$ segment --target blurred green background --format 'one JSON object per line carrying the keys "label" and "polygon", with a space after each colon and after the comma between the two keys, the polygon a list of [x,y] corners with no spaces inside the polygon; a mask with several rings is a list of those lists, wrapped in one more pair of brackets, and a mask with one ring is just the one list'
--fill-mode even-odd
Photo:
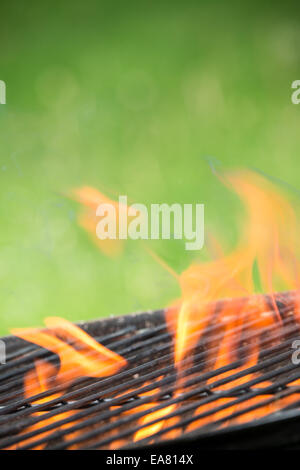
{"label": "blurred green background", "polygon": [[[291,82],[300,78],[299,55],[299,9],[294,2],[186,1],[62,1],[1,1],[0,60],[0,78],[7,84],[7,104],[0,107],[0,334],[6,334],[12,326],[39,326],[46,315],[59,315],[74,321],[164,306],[180,294],[178,283],[136,242],[128,242],[122,256],[116,259],[106,258],[94,245],[76,222],[77,206],[62,196],[63,191],[86,184],[128,195],[134,201],[148,204],[158,202],[203,202],[205,206],[206,228],[213,230],[230,245],[236,238],[236,221],[241,210],[235,196],[220,184],[213,174],[209,161],[220,161],[224,167],[254,167],[297,187],[299,176],[299,126],[300,106],[291,104]],[[177,273],[186,268],[192,260],[205,255],[185,251],[183,241],[156,241],[149,244]]]}

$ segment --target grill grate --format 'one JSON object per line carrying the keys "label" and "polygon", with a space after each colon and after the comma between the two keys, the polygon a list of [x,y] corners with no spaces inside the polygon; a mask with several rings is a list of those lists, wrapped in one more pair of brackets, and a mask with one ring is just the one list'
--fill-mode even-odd
{"label": "grill grate", "polygon": [[[59,364],[58,359],[54,354],[16,338],[10,337],[5,339],[7,346],[7,364],[0,366],[0,447],[26,449],[46,448],[55,449],[111,449],[125,447],[139,447],[172,439],[179,439],[196,435],[199,440],[210,433],[230,431],[234,427],[260,418],[262,423],[267,419],[264,415],[281,418],[300,406],[300,385],[291,383],[300,378],[300,370],[291,360],[292,342],[300,337],[298,324],[295,320],[296,305],[294,293],[276,294],[276,304],[282,320],[280,328],[275,324],[260,336],[260,349],[258,362],[249,367],[249,344],[257,334],[255,318],[248,322],[242,343],[238,343],[242,327],[236,326],[231,332],[237,353],[235,360],[214,370],[214,360],[224,333],[217,324],[209,325],[195,347],[191,348],[188,356],[184,361],[180,378],[173,364],[174,347],[172,338],[167,329],[163,311],[115,318],[80,325],[101,343],[126,358],[128,362],[127,368],[110,377],[98,379],[83,378],[71,384],[64,394],[53,398],[54,394],[63,388],[57,387],[30,398],[24,397],[23,383],[25,374],[33,368],[33,360],[42,358],[54,364]],[[152,426],[152,431],[135,441],[137,433]],[[227,300],[215,303],[215,310],[220,309]],[[273,306],[271,296],[267,302]],[[163,420],[159,413],[164,411]],[[43,402],[33,403],[42,398]]]}

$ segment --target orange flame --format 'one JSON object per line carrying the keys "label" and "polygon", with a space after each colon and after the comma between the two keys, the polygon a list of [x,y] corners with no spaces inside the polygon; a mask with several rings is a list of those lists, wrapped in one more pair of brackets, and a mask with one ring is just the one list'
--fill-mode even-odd
{"label": "orange flame", "polygon": [[[146,415],[141,419],[140,424],[142,426],[155,420],[159,419],[159,421],[153,424],[143,428],[136,432],[133,440],[136,441],[143,439],[152,435],[160,431],[164,427],[171,424],[171,419],[163,419],[175,410],[176,405],[170,405],[166,407],[152,412],[151,412]],[[150,409],[158,403],[152,403],[145,405],[145,409]]]}
{"label": "orange flame", "polygon": [[[51,388],[53,377],[55,377],[57,370],[52,364],[46,363],[38,359],[35,363],[35,368],[26,374],[24,380],[24,390],[25,396],[29,397],[37,395],[46,391]],[[45,397],[34,400],[32,403],[36,404],[40,404],[45,403],[49,401],[49,397]],[[59,397],[62,393],[59,393],[51,395],[51,400]]]}
{"label": "orange flame", "polygon": [[[84,376],[93,377],[104,377],[115,374],[128,363],[124,358],[100,344],[93,338],[81,329],[68,321],[57,317],[49,317],[45,319],[45,324],[50,329],[44,332],[37,329],[15,329],[11,332],[20,338],[38,345],[51,351],[59,356],[60,362],[59,368],[48,362],[40,361],[35,361],[35,368],[26,374],[24,380],[24,389],[25,397],[30,398],[53,389],[58,386],[62,386],[64,390],[71,381]],[[41,429],[40,439],[52,432],[50,431],[41,432],[43,427],[71,416],[77,411],[67,411],[42,420],[27,428],[22,434]],[[33,399],[32,404],[38,405],[45,404],[61,396],[64,391],[53,393],[44,397]],[[42,449],[45,445],[34,446],[34,437],[23,440],[22,446],[30,444],[37,449]],[[32,414],[32,417],[45,416],[46,411],[40,411]],[[75,423],[71,422],[60,426],[59,429],[70,427]],[[73,439],[78,433],[70,432],[67,439]],[[18,449],[18,444],[9,449]]]}
{"label": "orange flame", "polygon": [[[213,421],[223,420],[221,427],[227,426],[229,424],[240,424],[261,418],[269,414],[273,413],[298,400],[297,396],[284,397],[275,401],[265,404],[268,400],[273,398],[273,395],[265,395],[253,397],[241,403],[231,405],[233,398],[220,398],[215,402],[204,405],[200,405],[196,410],[194,414],[195,416],[199,416],[199,418],[188,425],[186,431],[189,432],[197,429]],[[235,413],[238,413],[243,412],[240,416],[231,416]],[[217,411],[217,407],[223,407],[223,409]],[[204,414],[208,412],[212,412],[207,416]],[[253,409],[250,407],[256,407]]]}
{"label": "orange flame", "polygon": [[[127,361],[124,358],[100,344],[93,338],[81,329],[66,320],[56,317],[49,317],[45,319],[46,325],[52,329],[45,332],[35,329],[13,329],[11,333],[25,340],[36,344],[51,351],[59,356],[60,360],[60,368],[56,375],[55,380],[57,384],[63,384],[67,381],[85,376],[94,377],[103,377],[114,374],[126,365]],[[49,364],[48,368],[53,368]],[[66,343],[72,343],[72,345]]]}
{"label": "orange flame", "polygon": [[[286,199],[277,192],[273,186],[258,175],[251,172],[241,172],[227,175],[222,181],[237,193],[247,208],[248,216],[243,235],[235,250],[230,254],[212,261],[192,266],[182,273],[180,280],[182,292],[182,298],[176,309],[170,307],[167,318],[170,324],[174,323],[174,311],[175,315],[175,361],[178,366],[186,354],[187,348],[191,348],[197,341],[211,320],[213,312],[209,304],[220,298],[237,298],[253,293],[255,289],[253,277],[253,266],[256,261],[258,269],[262,291],[272,292],[276,289],[281,290],[286,287],[290,289],[299,288],[299,265],[294,256],[297,244],[297,221],[294,211]],[[242,318],[235,318],[234,322],[243,323],[247,317],[242,313],[250,306],[246,306],[234,313]],[[220,347],[223,356],[229,356],[224,350],[230,351],[230,345]],[[274,300],[273,307],[280,323],[280,316]],[[261,304],[260,309],[256,309],[256,315],[260,315],[265,310]],[[218,321],[222,323],[222,317],[227,314],[224,310],[219,316]],[[261,317],[262,323],[267,321],[274,322],[274,318],[265,319]],[[217,360],[218,366],[221,360]]]}
{"label": "orange flame", "polygon": [[[229,255],[224,255],[221,246],[214,240],[214,250],[218,257],[213,261],[191,266],[178,277],[168,266],[170,273],[179,279],[182,292],[181,300],[167,310],[167,321],[175,339],[174,361],[180,373],[189,353],[209,327],[216,324],[219,329],[219,341],[214,349],[217,353],[206,358],[206,370],[217,370],[236,360],[238,355],[239,345],[247,332],[248,338],[247,344],[248,350],[242,365],[234,370],[235,374],[258,364],[261,331],[280,331],[281,317],[272,293],[278,290],[300,288],[300,266],[296,258],[298,222],[293,209],[288,202],[272,185],[256,174],[248,171],[229,174],[221,178],[224,184],[236,192],[245,206],[248,217],[241,237],[235,249]],[[125,359],[101,345],[81,329],[63,319],[51,317],[44,321],[50,330],[22,329],[13,330],[13,334],[47,349],[58,355],[60,359],[59,368],[42,361],[37,361],[34,369],[25,376],[25,392],[27,397],[31,397],[84,376],[103,377],[117,373],[126,363]],[[200,405],[194,414],[198,419],[187,426],[187,432],[218,420],[225,426],[229,423],[239,423],[262,417],[293,402],[294,397],[287,397],[268,404],[263,403],[271,396],[263,393],[244,402],[235,404],[233,398],[221,397],[216,401],[221,410],[216,409],[216,402]],[[96,209],[102,202],[114,205],[117,223],[119,219],[120,205],[94,188],[84,187],[73,191],[71,196],[83,206],[78,222],[90,233],[103,253],[111,256],[120,253],[123,247],[123,240],[99,240],[96,236]],[[149,437],[179,421],[179,417],[167,417],[181,405],[174,404],[152,411],[160,403],[151,398],[151,402],[136,407],[124,413],[149,412],[137,422],[143,427],[135,433],[133,440],[138,441]],[[218,387],[213,376],[206,383],[213,390],[225,390],[230,387],[242,385],[255,377],[256,373],[249,373]],[[261,291],[271,293],[272,308],[266,303],[266,299],[261,295],[244,298],[255,292],[253,273],[254,264],[257,268]],[[38,429],[54,421],[70,416],[73,412],[68,412],[49,418],[28,428],[26,432]],[[60,397],[60,392],[44,398],[37,398],[32,403],[41,404]],[[174,438],[184,430],[176,429],[165,433],[164,438]],[[215,300],[228,298],[235,299],[229,303],[223,302],[216,313]],[[233,413],[243,411],[252,405],[259,405],[256,409],[232,418]],[[224,379],[232,374],[232,370],[217,375],[217,380]],[[149,397],[159,392],[158,388],[139,395]],[[260,382],[258,388],[267,387],[271,382]],[[156,255],[151,253],[161,264],[166,265]],[[181,391],[178,380],[176,394]],[[124,441],[119,441],[118,446],[124,445]],[[39,416],[46,412],[39,412],[34,415]],[[292,383],[298,386],[299,379]]]}
{"label": "orange flame", "polygon": [[[180,372],[182,364],[199,339],[212,324],[217,324],[222,334],[217,345],[218,353],[213,357],[207,357],[208,369],[217,370],[237,359],[239,342],[243,339],[245,332],[251,336],[243,365],[234,371],[236,373],[257,364],[259,356],[259,338],[262,331],[279,331],[281,319],[273,293],[278,290],[300,288],[300,266],[295,257],[297,242],[298,224],[294,211],[286,199],[278,193],[274,186],[256,174],[248,171],[232,173],[221,177],[222,182],[236,192],[244,204],[248,215],[242,235],[236,247],[229,255],[225,255],[219,244],[214,240],[214,251],[217,256],[213,261],[191,266],[179,276],[146,247],[150,252],[180,283],[182,294],[181,300],[167,310],[167,321],[175,339],[174,360]],[[163,409],[150,412],[157,402],[142,405],[149,413],[138,422],[144,427],[133,436],[135,441],[151,436],[178,418],[168,419],[168,415],[176,409],[176,405],[171,405]],[[92,188],[83,188],[74,192],[77,200],[94,212],[101,202],[109,202],[115,204],[118,213],[118,204]],[[267,305],[264,297],[260,295],[244,298],[255,292],[253,273],[253,266],[257,267],[261,292],[270,292],[272,305]],[[245,417],[236,418],[234,422],[240,422],[244,419],[254,419],[277,409],[277,403],[259,408]],[[215,413],[213,419],[221,419],[248,406],[241,403]],[[89,231],[95,233],[95,218],[91,212],[85,212],[81,224]],[[254,378],[256,374],[249,374],[216,388],[225,390],[229,387],[240,385]],[[235,302],[225,303],[219,309],[217,315],[214,300],[230,298]],[[199,413],[212,409],[215,405],[199,406]],[[230,398],[219,398],[219,405],[230,404]],[[201,425],[208,423],[212,420],[211,415],[201,419]],[[268,396],[253,398],[250,403],[257,403]],[[227,377],[232,371],[228,371],[218,375],[218,379]],[[190,425],[187,430],[198,428],[198,422]],[[207,380],[207,385],[213,387],[214,379]],[[271,382],[260,383],[260,387],[267,387]],[[154,420],[160,420],[152,425],[144,426]],[[104,251],[102,243],[98,241],[99,247]],[[174,433],[169,433],[165,435],[172,438]],[[291,399],[287,398],[284,403],[289,403]],[[177,393],[181,390],[178,382]],[[296,316],[299,309],[295,309]]]}
{"label": "orange flame", "polygon": [[[50,364],[37,359],[35,362],[35,368],[27,373],[24,380],[24,392],[26,397],[29,397],[40,394],[52,388],[53,378],[56,372],[56,368]],[[49,424],[69,417],[76,412],[68,411],[51,417],[38,422],[26,428],[21,434],[26,434],[41,429]],[[46,446],[42,444],[34,446],[34,437],[23,440],[21,445],[15,445],[8,448],[7,450],[15,450],[22,446],[32,444],[37,451],[42,449]],[[63,393],[58,393],[32,401],[32,404],[42,404],[59,397]],[[32,414],[33,418],[45,415],[44,411],[38,412]],[[42,438],[51,433],[46,431],[39,434],[39,438]],[[69,423],[59,427],[58,429],[63,429],[73,424]],[[77,434],[74,432],[69,435],[69,439],[74,438]]]}
{"label": "orange flame", "polygon": [[76,189],[71,192],[70,197],[78,202],[83,206],[82,210],[79,214],[78,219],[79,224],[90,234],[93,240],[104,254],[111,257],[119,255],[122,252],[124,241],[117,236],[116,239],[110,239],[100,240],[96,235],[96,226],[99,221],[99,217],[96,216],[96,210],[100,204],[109,204],[113,206],[115,210],[117,234],[118,232],[119,214],[121,209],[125,210],[127,215],[128,211],[127,206],[123,207],[118,202],[111,199],[93,187],[86,186],[81,188]]}

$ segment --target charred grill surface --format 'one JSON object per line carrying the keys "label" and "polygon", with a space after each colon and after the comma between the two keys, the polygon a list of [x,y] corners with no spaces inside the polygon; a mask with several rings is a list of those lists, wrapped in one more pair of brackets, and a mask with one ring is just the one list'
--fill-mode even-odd
{"label": "charred grill surface", "polygon": [[[300,416],[300,368],[292,359],[294,340],[300,339],[299,326],[296,315],[298,294],[293,292],[277,294],[276,298],[265,296],[272,314],[275,307],[280,316],[280,327],[269,327],[261,331],[259,337],[259,356],[256,362],[251,363],[251,352],[249,345],[256,334],[255,319],[249,320],[249,327],[241,332],[238,325],[232,335],[235,354],[230,361],[216,369],[213,358],[217,355],[218,348],[224,332],[217,322],[210,324],[184,360],[180,378],[174,364],[174,349],[173,338],[166,324],[165,311],[159,311],[106,319],[78,325],[100,343],[127,359],[127,366],[114,375],[104,378],[81,378],[69,384],[68,389],[57,387],[29,398],[24,393],[24,376],[33,369],[35,360],[42,359],[59,368],[59,358],[51,352],[12,336],[5,338],[7,362],[0,366],[0,448],[35,449],[39,448],[60,449],[112,449],[126,447],[142,447],[153,443],[163,445],[167,442],[183,443],[196,441],[206,447],[215,446],[233,447],[241,441],[243,433],[250,434],[242,442],[254,447],[255,435],[259,436],[259,429],[276,429],[275,445],[288,445],[291,441],[290,433],[285,432],[286,424],[279,425],[290,420],[293,427]],[[224,300],[213,305],[216,311],[229,302],[234,306],[234,300]],[[293,446],[299,441],[293,436]]]}

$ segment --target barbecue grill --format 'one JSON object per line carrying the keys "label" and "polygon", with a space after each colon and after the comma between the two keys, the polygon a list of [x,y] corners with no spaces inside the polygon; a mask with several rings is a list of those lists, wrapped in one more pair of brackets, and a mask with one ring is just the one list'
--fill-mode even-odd
{"label": "barbecue grill", "polygon": [[[174,364],[174,340],[164,310],[111,318],[78,324],[81,328],[103,345],[127,359],[127,365],[114,375],[103,378],[93,378],[83,377],[76,380],[61,394],[58,386],[29,398],[24,394],[24,377],[34,366],[34,361],[41,359],[50,363],[55,367],[59,367],[59,358],[51,352],[14,336],[3,338],[6,346],[6,364],[0,365],[0,449],[99,449],[144,448],[150,446],[174,446],[178,449],[192,443],[204,448],[258,448],[264,446],[298,447],[300,440],[300,435],[297,431],[300,424],[300,368],[292,359],[294,340],[300,339],[300,329],[297,319],[299,294],[293,291],[264,297],[269,307],[268,315],[280,314],[280,324],[259,332],[259,360],[249,367],[249,345],[256,333],[254,316],[249,327],[241,333],[238,326],[231,332],[236,348],[232,360],[216,370],[210,363],[224,333],[217,322],[211,322],[184,359],[180,375]],[[216,313],[226,305],[234,304],[234,300],[221,300],[212,305]]]}

